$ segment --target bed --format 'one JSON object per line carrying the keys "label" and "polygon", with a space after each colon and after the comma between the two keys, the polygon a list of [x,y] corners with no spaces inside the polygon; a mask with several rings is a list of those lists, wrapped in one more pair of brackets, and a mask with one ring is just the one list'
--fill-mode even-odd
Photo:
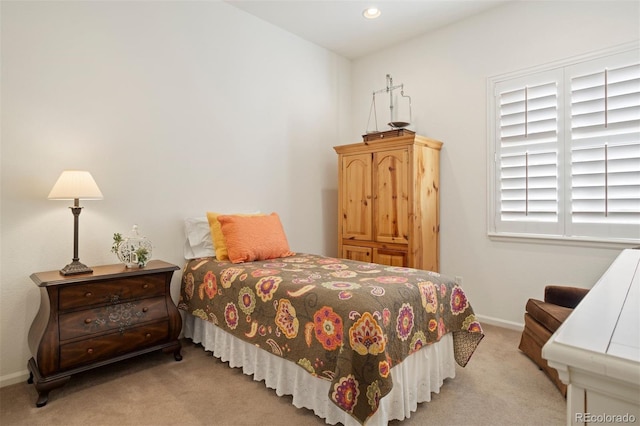
{"label": "bed", "polygon": [[223,215],[208,212],[207,219],[186,220],[185,256],[188,260],[182,272],[179,307],[183,312],[183,334],[233,367],[240,367],[256,380],[262,380],[279,395],[293,395],[293,405],[310,409],[329,424],[360,425],[384,425],[390,420],[408,418],[420,402],[429,401],[433,392],[439,392],[444,380],[455,376],[455,363],[465,366],[483,337],[482,329],[462,288],[451,279],[434,272],[369,263],[290,251],[278,215]]}

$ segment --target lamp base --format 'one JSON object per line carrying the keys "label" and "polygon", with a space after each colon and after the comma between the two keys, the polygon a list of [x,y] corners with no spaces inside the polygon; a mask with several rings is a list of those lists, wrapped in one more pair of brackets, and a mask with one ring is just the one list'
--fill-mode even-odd
{"label": "lamp base", "polygon": [[83,264],[77,260],[73,260],[73,262],[67,265],[59,271],[61,275],[73,275],[75,274],[90,273],[94,271],[91,268]]}

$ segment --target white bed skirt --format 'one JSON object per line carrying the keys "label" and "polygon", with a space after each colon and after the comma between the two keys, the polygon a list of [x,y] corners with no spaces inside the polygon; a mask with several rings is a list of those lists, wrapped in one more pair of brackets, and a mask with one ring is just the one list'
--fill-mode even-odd
{"label": "white bed skirt", "polygon": [[[346,426],[358,426],[359,422],[331,402],[328,397],[331,382],[312,376],[301,367],[290,361],[277,356],[235,337],[211,323],[183,312],[183,335],[202,345],[216,357],[234,367],[241,367],[245,375],[253,375],[253,380],[264,381],[267,387],[275,390],[277,395],[293,395],[293,406],[308,408],[328,424],[341,423]],[[455,377],[455,365],[452,334],[447,334],[438,342],[423,348],[392,368],[393,386],[392,391],[382,399],[378,411],[366,422],[367,426],[385,425],[391,420],[409,418],[412,412],[416,411],[418,402],[430,401],[432,392],[438,393],[445,379]]]}

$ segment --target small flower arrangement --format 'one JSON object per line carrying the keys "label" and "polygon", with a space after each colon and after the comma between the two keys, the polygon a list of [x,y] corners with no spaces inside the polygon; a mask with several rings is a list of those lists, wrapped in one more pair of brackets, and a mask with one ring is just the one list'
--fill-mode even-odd
{"label": "small flower arrangement", "polygon": [[120,261],[124,263],[128,268],[139,267],[145,267],[148,262],[151,258],[151,243],[144,237],[139,236],[136,224],[134,226],[130,237],[124,237],[119,233],[114,233],[111,252],[115,253]]}

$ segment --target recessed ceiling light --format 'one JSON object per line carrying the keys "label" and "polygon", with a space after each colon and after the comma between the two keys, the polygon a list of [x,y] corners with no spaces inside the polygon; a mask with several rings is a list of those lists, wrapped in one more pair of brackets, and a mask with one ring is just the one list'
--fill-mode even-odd
{"label": "recessed ceiling light", "polygon": [[374,19],[379,17],[381,13],[379,9],[375,7],[371,7],[366,9],[363,11],[363,16],[368,19]]}

